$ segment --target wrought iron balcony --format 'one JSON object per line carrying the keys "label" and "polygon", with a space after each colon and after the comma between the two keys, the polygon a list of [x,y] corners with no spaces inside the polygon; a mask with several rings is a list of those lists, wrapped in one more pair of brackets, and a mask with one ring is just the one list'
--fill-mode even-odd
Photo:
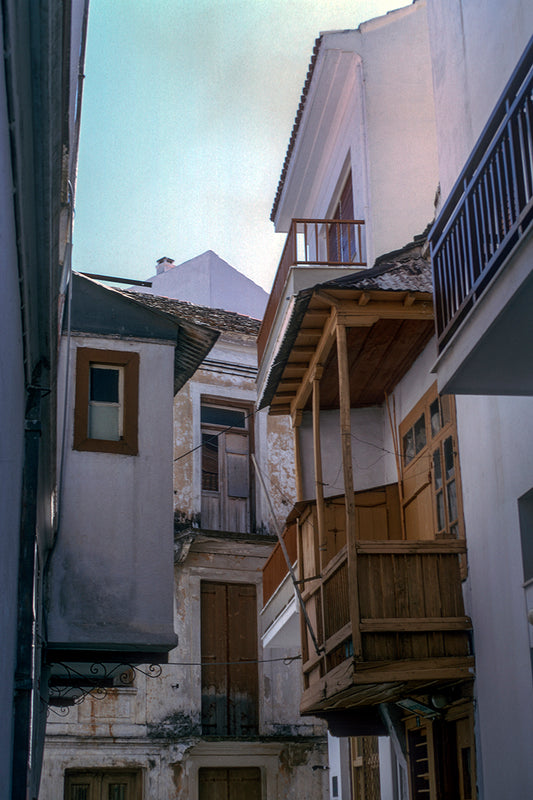
{"label": "wrought iron balcony", "polygon": [[473,308],[503,263],[529,231],[533,218],[533,38],[506,88],[430,233],[430,238],[433,266],[437,332],[440,352],[452,337],[459,324]]}
{"label": "wrought iron balcony", "polygon": [[258,359],[260,363],[264,353],[276,312],[281,299],[290,268],[296,266],[351,267],[357,268],[367,266],[364,259],[363,220],[293,219],[288,233],[258,337]]}

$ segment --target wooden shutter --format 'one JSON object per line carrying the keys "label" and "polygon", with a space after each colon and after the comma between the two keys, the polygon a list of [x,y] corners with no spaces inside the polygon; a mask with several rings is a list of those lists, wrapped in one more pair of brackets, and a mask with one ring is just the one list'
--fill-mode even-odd
{"label": "wooden shutter", "polygon": [[257,617],[256,590],[254,584],[229,584],[209,582],[202,582],[201,591],[202,698],[202,732],[206,735],[255,735],[258,729]]}
{"label": "wooden shutter", "polygon": [[199,773],[199,800],[261,800],[261,773],[259,767],[250,767],[248,768],[200,768]]}

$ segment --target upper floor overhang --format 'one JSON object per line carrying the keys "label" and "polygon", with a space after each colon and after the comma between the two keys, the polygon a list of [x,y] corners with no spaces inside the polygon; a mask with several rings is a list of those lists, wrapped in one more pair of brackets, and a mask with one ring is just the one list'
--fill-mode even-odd
{"label": "upper floor overhang", "polygon": [[346,348],[349,355],[349,395],[351,408],[380,404],[414,362],[434,333],[433,310],[429,267],[417,242],[401,251],[384,256],[374,268],[329,281],[301,291],[296,295],[290,316],[275,349],[268,354],[268,363],[262,365],[264,380],[260,403],[261,408],[269,406],[272,414],[293,414],[310,407],[314,380],[320,382],[320,409],[339,409],[339,369],[337,347],[337,332],[340,327],[346,331]]}
{"label": "upper floor overhang", "polygon": [[533,374],[530,369],[533,332],[533,161],[533,37],[505,89],[430,233],[439,356],[436,367],[441,391],[460,394],[533,395]]}

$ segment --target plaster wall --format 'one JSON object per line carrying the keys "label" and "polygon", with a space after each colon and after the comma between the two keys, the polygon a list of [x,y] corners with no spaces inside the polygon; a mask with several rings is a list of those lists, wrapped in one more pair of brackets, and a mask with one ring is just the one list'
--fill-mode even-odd
{"label": "plaster wall", "polygon": [[277,229],[286,230],[291,217],[328,218],[350,168],[352,172],[355,216],[365,219],[366,254],[369,267],[380,254],[399,248],[424,230],[433,217],[438,176],[430,53],[425,0],[362,24],[357,30],[324,34],[276,220]]}
{"label": "plaster wall", "polygon": [[[382,405],[369,408],[355,409],[351,410],[352,461],[355,491],[364,490],[389,483],[397,482],[398,479],[386,408]],[[324,491],[326,497],[344,494],[344,482],[342,464],[339,415],[338,411],[322,411],[320,415],[320,434]],[[304,412],[300,429],[300,439],[302,451],[302,468],[304,499],[310,499],[316,496],[313,445],[312,416],[311,412]]]}
{"label": "plaster wall", "polygon": [[136,291],[145,292],[170,297],[213,308],[219,308],[250,316],[261,320],[268,298],[267,292],[234,268],[212,251],[208,251],[179,265],[175,265],[165,271],[151,277],[152,288],[135,287]]}
{"label": "plaster wall", "polygon": [[531,452],[533,437],[533,400],[529,398],[511,398],[460,396],[456,397],[466,535],[468,547],[468,580],[465,587],[467,611],[473,618],[476,668],[478,771],[485,800],[496,800],[505,796],[529,797],[533,790],[533,766],[530,756],[530,746],[533,739],[533,686],[518,514],[518,499],[533,487],[533,458]]}
{"label": "plaster wall", "polygon": [[[60,530],[51,563],[49,641],[53,643],[100,643],[104,645],[168,645],[173,643],[172,616],[172,414],[174,346],[170,344],[80,336],[73,336],[70,343],[71,374],[74,379],[77,346],[138,352],[140,356],[139,391],[139,452],[137,456],[76,451],[72,449],[75,380],[70,381]],[[65,341],[62,347],[63,365],[66,354]]]}
{"label": "plaster wall", "polygon": [[[2,376],[0,395],[0,583],[2,589],[2,601],[0,605],[0,673],[2,677],[0,684],[0,783],[8,793],[11,782],[12,731],[17,619],[17,587],[22,477],[24,454],[24,418],[25,400],[20,297],[15,224],[13,212],[13,187],[4,71],[0,69],[0,251],[2,255],[2,286],[0,324],[0,372]],[[0,39],[3,40],[2,17],[0,13]]]}
{"label": "plaster wall", "polygon": [[439,170],[442,202],[446,199],[520,57],[533,31],[533,5],[527,0],[513,0],[503,3],[498,0],[428,0],[428,12],[435,105],[438,136]]}
{"label": "plaster wall", "polygon": [[[229,403],[248,402],[251,410],[255,407],[257,395],[255,380],[257,361],[256,340],[250,336],[237,337],[224,333],[202,367],[175,397],[174,416],[174,502],[180,524],[198,523],[201,507],[201,428],[200,413],[202,398],[208,397]],[[254,453],[263,476],[268,486],[278,523],[283,523],[295,498],[293,439],[288,418],[269,417],[266,411],[254,412],[247,422],[253,431]],[[255,479],[255,499],[256,525],[258,530],[273,530],[270,508],[257,479]]]}
{"label": "plaster wall", "polygon": [[309,718],[301,719],[298,708],[300,678],[300,661],[284,662],[283,658],[298,653],[298,648],[282,652],[259,648],[260,729],[258,738],[254,740],[201,740],[201,700],[200,585],[202,580],[254,583],[257,587],[258,619],[261,605],[261,569],[272,548],[272,542],[257,537],[236,541],[222,535],[218,538],[200,535],[182,553],[182,560],[175,567],[175,623],[179,644],[169,655],[169,664],[163,666],[161,676],[156,679],[137,673],[132,687],[109,690],[107,699],[88,698],[62,718],[52,714],[49,720],[40,800],[54,800],[62,794],[65,769],[142,768],[143,798],[198,799],[198,770],[203,766],[252,766],[261,768],[264,797],[319,800],[325,796],[327,771],[310,769],[313,765],[325,766],[327,751],[322,723]]}

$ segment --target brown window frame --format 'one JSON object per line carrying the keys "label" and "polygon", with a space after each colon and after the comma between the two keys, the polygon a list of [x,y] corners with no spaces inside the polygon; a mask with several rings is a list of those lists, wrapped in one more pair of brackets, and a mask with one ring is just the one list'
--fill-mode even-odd
{"label": "brown window frame", "polygon": [[[402,480],[409,476],[410,471],[424,471],[427,463],[428,478],[431,484],[433,517],[433,535],[435,539],[457,538],[465,539],[460,464],[458,448],[455,403],[454,395],[440,395],[435,382],[400,423],[399,434],[401,457]],[[451,439],[454,472],[447,478],[445,474],[445,443]],[[457,517],[451,520],[449,510],[449,496],[448,487],[455,482],[455,498]],[[425,441],[418,449],[416,445],[415,427],[423,416]],[[404,442],[407,433],[413,429],[414,452],[407,462]],[[431,409],[438,400],[440,425],[436,431],[432,431]],[[442,475],[442,486],[437,485],[434,455],[439,452]],[[438,494],[442,496],[442,506],[445,522],[444,526],[439,525],[438,508]],[[455,536],[451,531],[454,527],[457,532]]]}
{"label": "brown window frame", "polygon": [[142,800],[142,774],[140,769],[122,769],[108,768],[90,769],[70,769],[65,771],[64,780],[64,794],[65,800],[72,800],[73,790],[82,783],[88,788],[88,799],[93,800],[101,800],[107,796],[109,787],[112,783],[124,782],[127,788],[127,800]]}
{"label": "brown window frame", "polygon": [[[138,420],[139,398],[139,369],[140,357],[138,352],[120,351],[77,347],[73,446],[74,450],[131,455],[138,455]],[[122,415],[122,434],[119,440],[98,439],[89,437],[88,432],[89,406],[89,383],[90,367],[95,364],[122,367],[124,372],[124,385]]]}

